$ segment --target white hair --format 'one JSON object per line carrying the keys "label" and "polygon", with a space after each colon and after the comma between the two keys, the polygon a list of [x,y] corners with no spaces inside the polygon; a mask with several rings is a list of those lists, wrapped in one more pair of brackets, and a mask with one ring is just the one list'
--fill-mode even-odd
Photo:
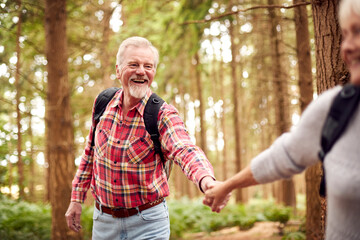
{"label": "white hair", "polygon": [[150,48],[153,53],[154,57],[154,64],[155,70],[159,61],[159,55],[158,50],[154,47],[150,41],[145,38],[136,36],[133,37],[130,37],[124,40],[120,45],[117,53],[116,60],[116,64],[121,68],[120,66],[122,65],[124,59],[123,58],[124,53],[126,49],[130,46],[139,47],[146,47]]}
{"label": "white hair", "polygon": [[351,15],[352,11],[359,16],[360,16],[360,1],[358,0],[343,0],[340,2],[339,11],[339,22],[341,26],[343,22],[344,21]]}

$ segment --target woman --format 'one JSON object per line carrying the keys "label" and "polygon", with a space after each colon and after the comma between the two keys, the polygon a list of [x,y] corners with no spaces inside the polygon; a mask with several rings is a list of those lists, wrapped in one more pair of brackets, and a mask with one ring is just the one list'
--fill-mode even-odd
{"label": "woman", "polygon": [[[320,147],[320,140],[321,130],[333,99],[343,87],[338,86],[323,93],[317,100],[312,102],[303,114],[300,122],[294,131],[284,134],[277,139],[270,148],[266,150],[253,159],[249,166],[219,185],[207,191],[203,203],[211,207],[213,211],[220,212],[219,204],[232,190],[253,185],[266,183],[291,176],[304,170],[308,167],[315,164],[319,161],[318,154]],[[327,216],[326,239],[352,239],[360,239],[360,139],[360,104],[349,122],[347,128],[342,134],[326,157],[324,162],[327,184],[328,211]],[[341,54],[350,72],[350,83],[360,86],[360,0],[343,0],[340,5],[339,16],[343,39],[341,47]]]}

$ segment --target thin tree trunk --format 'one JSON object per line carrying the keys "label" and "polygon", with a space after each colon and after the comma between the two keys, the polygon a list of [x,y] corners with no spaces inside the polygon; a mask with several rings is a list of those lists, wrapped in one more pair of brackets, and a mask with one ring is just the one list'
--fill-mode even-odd
{"label": "thin tree trunk", "polygon": [[113,82],[110,78],[111,69],[110,60],[110,53],[108,49],[109,41],[112,34],[112,30],[110,28],[110,19],[112,15],[115,8],[113,10],[110,5],[111,1],[104,1],[103,8],[104,16],[102,20],[103,30],[103,32],[102,37],[103,35],[102,42],[100,48],[101,63],[103,74],[103,83],[106,88],[108,88],[114,85],[114,80]]}
{"label": "thin tree trunk", "polygon": [[[312,71],[311,59],[310,50],[311,52],[310,43],[308,17],[307,10],[306,6],[302,6],[294,8],[295,16],[296,44],[298,63],[298,69],[299,81],[300,99],[299,97],[301,112],[303,112],[308,104],[312,101],[313,97]],[[293,3],[296,4],[307,2],[304,0],[293,0]]]}
{"label": "thin tree trunk", "polygon": [[224,87],[224,64],[222,60],[219,63],[219,69],[220,89],[220,97],[223,101],[222,106],[222,111],[220,119],[221,125],[221,130],[223,134],[223,144],[224,144],[222,152],[222,156],[223,160],[222,164],[223,180],[226,180],[228,175],[227,174],[227,163],[228,159],[227,154],[227,140],[226,121],[226,115],[225,111],[227,106],[226,103]]}
{"label": "thin tree trunk", "polygon": [[[337,22],[338,16],[338,12],[339,0],[312,0],[312,8],[314,27],[316,58],[316,66],[317,90],[318,94],[338,84],[344,84],[349,81],[349,73],[345,65],[340,56],[341,30]],[[324,239],[324,235],[326,222],[326,200],[321,199],[321,231],[316,231],[313,235],[313,239]],[[306,180],[311,184],[316,184],[316,188],[318,189],[320,180],[321,168],[317,166],[317,168],[312,169],[311,176]],[[319,198],[318,193],[315,195]]]}
{"label": "thin tree trunk", "polygon": [[[9,196],[12,197],[12,193],[13,177],[13,165],[9,159],[7,163],[8,169],[8,182],[9,192]],[[8,143],[8,149],[12,149],[12,144],[10,140]]]}
{"label": "thin tree trunk", "polygon": [[50,201],[52,208],[52,224],[51,239],[76,239],[81,236],[72,232],[68,229],[64,216],[67,208],[71,192],[71,181],[75,171],[74,158],[74,141],[70,103],[70,92],[68,80],[67,49],[66,21],[67,17],[66,10],[66,0],[45,0],[45,21],[46,43],[46,56],[48,61],[47,68],[48,73],[47,106],[47,117],[46,121],[48,130],[47,135],[46,146],[49,159],[49,179]]}
{"label": "thin tree trunk", "polygon": [[[312,80],[310,45],[308,25],[308,16],[306,6],[302,6],[294,9],[295,15],[296,42],[297,46],[298,67],[299,83],[301,112],[303,112],[307,106],[312,100],[313,91]],[[305,174],[306,186],[306,235],[307,239],[319,239],[318,236],[322,236],[321,215],[321,204],[318,192],[318,185],[320,180],[319,169],[319,164],[307,169]],[[294,5],[306,1],[304,0],[293,0]]]}
{"label": "thin tree trunk", "polygon": [[20,66],[21,68],[20,59],[21,50],[20,47],[20,41],[22,22],[22,4],[21,0],[18,0],[18,9],[19,13],[18,15],[19,19],[17,24],[16,47],[17,58],[16,69],[15,79],[16,91],[16,102],[17,124],[17,150],[18,160],[17,164],[18,170],[18,180],[19,192],[19,196],[20,200],[25,198],[24,187],[24,171],[23,169],[24,167],[21,154],[22,150],[22,141],[21,126],[21,122],[20,101],[21,92],[20,79]]}
{"label": "thin tree trunk", "polygon": [[[230,25],[229,30],[231,41],[231,51],[232,57],[231,66],[232,92],[232,100],[234,108],[233,115],[233,123],[235,138],[235,172],[240,172],[242,163],[241,152],[241,143],[240,130],[239,107],[239,99],[237,95],[238,93],[238,87],[236,65],[236,61],[235,61],[237,53],[236,52],[236,45],[234,39],[235,34],[234,29],[233,22],[231,22]],[[235,194],[236,198],[236,202],[242,202],[243,198],[241,189],[237,189]]]}
{"label": "thin tree trunk", "polygon": [[28,182],[29,180],[29,200],[36,202],[35,201],[35,178],[33,177],[37,176],[35,174],[35,168],[34,149],[34,144],[32,126],[32,116],[33,115],[29,114],[29,125],[28,132],[30,140],[31,145],[30,150],[29,156],[30,160],[30,166],[29,164],[30,172],[30,176]]}
{"label": "thin tree trunk", "polygon": [[200,129],[200,146],[206,155],[207,153],[206,132],[205,114],[205,108],[204,106],[206,105],[203,99],[203,91],[202,86],[201,73],[199,67],[201,63],[200,62],[198,53],[196,53],[194,57],[195,61],[196,61],[195,70],[195,77],[197,88],[197,97],[200,103],[199,105]]}
{"label": "thin tree trunk", "polygon": [[[270,32],[271,36],[270,37],[272,51],[273,61],[273,81],[275,94],[276,108],[276,115],[277,135],[279,136],[285,132],[289,131],[290,126],[289,119],[290,119],[289,110],[289,102],[288,97],[287,80],[285,79],[285,75],[284,69],[281,65],[280,40],[280,34],[277,29],[280,25],[279,18],[276,16],[275,9],[272,8],[268,9],[269,13],[271,27]],[[296,200],[294,184],[293,178],[288,180],[281,180],[280,196],[283,203],[288,206],[296,207]],[[274,0],[268,0],[268,5],[273,5],[275,4]]]}

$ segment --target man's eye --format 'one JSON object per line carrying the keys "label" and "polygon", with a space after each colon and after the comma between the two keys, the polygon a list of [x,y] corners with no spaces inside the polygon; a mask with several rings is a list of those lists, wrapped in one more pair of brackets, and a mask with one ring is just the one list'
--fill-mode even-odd
{"label": "man's eye", "polygon": [[152,69],[152,65],[145,65],[145,68],[148,69]]}
{"label": "man's eye", "polygon": [[137,67],[137,64],[129,64],[130,67]]}

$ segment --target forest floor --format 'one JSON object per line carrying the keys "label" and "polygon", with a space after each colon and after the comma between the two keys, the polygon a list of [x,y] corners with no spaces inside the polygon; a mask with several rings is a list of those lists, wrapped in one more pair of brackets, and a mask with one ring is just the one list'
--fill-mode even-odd
{"label": "forest floor", "polygon": [[279,223],[275,222],[256,222],[254,226],[248,230],[241,230],[237,227],[228,228],[208,234],[206,233],[198,233],[190,234],[186,235],[183,239],[190,240],[190,239],[203,240],[281,240],[282,236],[280,236],[279,231]]}

